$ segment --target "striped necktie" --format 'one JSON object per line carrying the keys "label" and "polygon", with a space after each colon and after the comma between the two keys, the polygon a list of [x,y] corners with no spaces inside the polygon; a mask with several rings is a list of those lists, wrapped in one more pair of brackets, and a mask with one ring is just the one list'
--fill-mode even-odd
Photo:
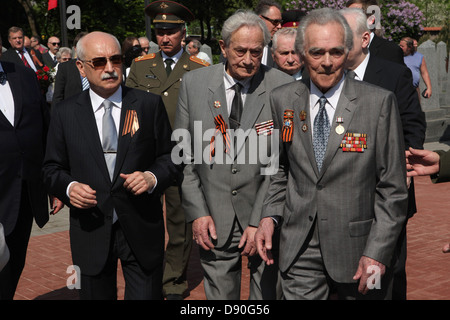
{"label": "striped necktie", "polygon": [[82,77],[81,75],[82,85],[82,89],[83,91],[89,89],[90,87],[89,81],[88,81],[87,77]]}
{"label": "striped necktie", "polygon": [[26,67],[30,67],[30,66],[25,56],[25,52],[23,50],[19,52],[21,56],[21,58],[23,62]]}

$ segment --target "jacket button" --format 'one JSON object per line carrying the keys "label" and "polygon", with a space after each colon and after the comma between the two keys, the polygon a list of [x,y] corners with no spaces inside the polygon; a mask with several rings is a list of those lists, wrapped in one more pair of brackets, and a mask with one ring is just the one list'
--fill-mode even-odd
{"label": "jacket button", "polygon": [[313,222],[311,221],[313,221],[313,217],[311,216],[309,216],[309,221]]}
{"label": "jacket button", "polygon": [[169,94],[167,91],[162,94],[167,97]]}
{"label": "jacket button", "polygon": [[232,195],[235,195],[233,196],[237,195],[238,192],[235,190],[233,190],[232,193]]}
{"label": "jacket button", "polygon": [[235,168],[233,168],[231,172],[234,174],[235,174],[239,171]]}

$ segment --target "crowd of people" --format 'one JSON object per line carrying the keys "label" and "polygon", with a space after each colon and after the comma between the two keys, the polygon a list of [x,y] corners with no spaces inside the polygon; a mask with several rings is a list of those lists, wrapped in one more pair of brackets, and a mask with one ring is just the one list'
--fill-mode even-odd
{"label": "crowd of people", "polygon": [[[199,40],[186,38],[185,24],[196,19],[187,7],[172,1],[153,1],[143,11],[152,19],[158,50],[153,50],[149,38],[129,36],[121,42],[112,34],[100,31],[79,33],[70,48],[62,47],[58,36],[50,36],[45,47],[37,36],[27,37],[19,26],[8,30],[9,47],[0,58],[1,141],[0,202],[0,299],[13,299],[24,265],[33,219],[41,227],[66,204],[70,211],[70,239],[73,264],[80,267],[81,300],[117,299],[117,264],[120,259],[125,281],[125,300],[155,299],[182,300],[188,292],[186,272],[194,240],[199,247],[206,299],[241,300],[242,255],[248,257],[250,273],[250,299],[406,299],[406,225],[416,211],[413,178],[418,175],[432,175],[434,182],[450,181],[449,154],[423,150],[426,123],[417,87],[421,76],[427,88],[422,95],[425,99],[433,94],[425,60],[414,48],[413,38],[402,39],[400,46],[381,37],[371,28],[373,16],[366,11],[376,0],[348,0],[346,10],[318,9],[306,14],[298,10],[284,11],[276,1],[261,0],[253,10],[239,10],[225,21],[221,31],[219,64],[202,51]],[[55,80],[44,93],[35,73],[46,66],[54,72]],[[371,283],[374,271],[381,275],[381,283]],[[276,156],[263,158],[261,150]]]}

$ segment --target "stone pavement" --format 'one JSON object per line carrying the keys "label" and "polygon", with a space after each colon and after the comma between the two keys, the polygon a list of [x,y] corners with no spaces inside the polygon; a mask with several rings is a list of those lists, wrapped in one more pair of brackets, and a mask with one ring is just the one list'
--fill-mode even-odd
{"label": "stone pavement", "polygon": [[[408,258],[407,262],[408,294],[408,300],[450,300],[450,254],[442,254],[441,249],[446,242],[450,242],[450,183],[432,184],[429,177],[420,177],[415,179],[418,213],[409,221],[407,229],[408,235]],[[78,296],[76,292],[67,288],[67,280],[74,272],[67,268],[72,264],[68,234],[68,212],[66,207],[61,213],[50,217],[49,223],[41,230],[34,225],[29,245],[26,265],[15,296],[15,300],[77,300]],[[194,246],[188,270],[189,290],[189,295],[185,300],[205,300],[202,277],[202,271],[199,261],[198,248]],[[248,299],[248,284],[249,274],[244,266],[243,279],[242,299]],[[118,298],[123,299],[124,285],[119,263],[118,282]],[[449,149],[448,145],[436,144],[426,144],[425,148],[433,150],[440,149]],[[243,259],[243,267],[247,260]]]}

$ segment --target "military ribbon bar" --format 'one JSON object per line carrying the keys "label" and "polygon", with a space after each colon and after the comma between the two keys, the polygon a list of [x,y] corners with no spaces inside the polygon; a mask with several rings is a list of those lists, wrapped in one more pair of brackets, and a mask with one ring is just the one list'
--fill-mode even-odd
{"label": "military ribbon bar", "polygon": [[122,136],[127,135],[129,132],[132,138],[139,128],[139,123],[136,111],[134,110],[127,110],[124,123],[122,134]]}
{"label": "military ribbon bar", "polygon": [[289,109],[288,109],[284,111],[284,117],[282,131],[282,141],[285,142],[291,142],[292,140],[293,133],[294,127],[293,119],[294,115],[294,111]]}

